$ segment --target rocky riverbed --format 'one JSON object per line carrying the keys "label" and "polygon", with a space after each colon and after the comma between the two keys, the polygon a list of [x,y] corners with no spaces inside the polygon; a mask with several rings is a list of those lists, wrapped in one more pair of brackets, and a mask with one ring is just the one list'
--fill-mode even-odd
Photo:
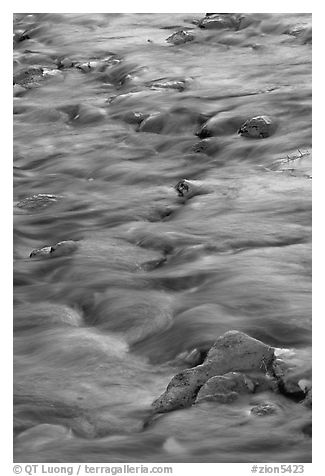
{"label": "rocky riverbed", "polygon": [[14,458],[16,462],[311,462],[311,359],[311,14],[66,14],[14,14],[14,72],[13,76],[14,150]]}

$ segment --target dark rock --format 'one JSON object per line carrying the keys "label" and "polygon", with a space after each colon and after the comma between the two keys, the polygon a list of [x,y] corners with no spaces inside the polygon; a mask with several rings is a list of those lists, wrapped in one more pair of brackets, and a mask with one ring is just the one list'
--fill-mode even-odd
{"label": "dark rock", "polygon": [[[221,376],[230,372],[250,371],[257,372],[264,374],[270,369],[274,358],[274,352],[273,348],[239,331],[230,331],[219,337],[208,353],[204,363],[193,368],[182,371],[173,378],[167,387],[166,391],[153,403],[153,410],[158,413],[162,413],[189,406],[193,404],[200,389],[211,377],[217,376]],[[232,388],[241,388],[238,382],[232,387],[233,384],[227,381],[227,385]],[[243,385],[243,377],[234,376],[233,379],[240,379]],[[230,398],[235,398],[233,394]],[[234,391],[230,388],[229,392]]]}
{"label": "dark rock", "polygon": [[183,30],[179,30],[170,36],[166,39],[166,42],[171,43],[175,45],[183,44],[184,43],[194,40],[194,35],[188,32]]}
{"label": "dark rock", "polygon": [[266,138],[270,136],[275,132],[276,126],[274,122],[270,117],[266,116],[256,116],[244,122],[240,128],[237,133],[245,137],[260,138]]}
{"label": "dark rock", "polygon": [[267,402],[263,402],[263,403],[258,404],[251,408],[251,414],[255,415],[256,416],[263,416],[272,415],[278,412],[278,408],[275,404]]}
{"label": "dark rock", "polygon": [[186,199],[189,199],[195,196],[209,193],[213,191],[212,187],[201,181],[197,180],[192,180],[182,179],[175,185],[175,189],[177,192],[179,197]]}

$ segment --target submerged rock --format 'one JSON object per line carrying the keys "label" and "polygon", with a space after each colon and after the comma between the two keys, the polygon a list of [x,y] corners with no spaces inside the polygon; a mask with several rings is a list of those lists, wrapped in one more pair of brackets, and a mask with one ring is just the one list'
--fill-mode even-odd
{"label": "submerged rock", "polygon": [[[166,390],[152,405],[154,412],[158,413],[162,413],[190,406],[195,402],[201,388],[206,383],[213,377],[218,376],[222,376],[226,377],[224,380],[216,379],[207,384],[206,389],[202,389],[201,397],[210,392],[212,388],[220,390],[216,395],[226,395],[220,399],[227,401],[232,400],[238,396],[231,394],[236,388],[239,392],[247,387],[248,391],[253,388],[253,383],[248,379],[240,374],[224,376],[230,372],[250,371],[265,374],[271,367],[274,357],[274,352],[273,348],[239,331],[230,331],[219,337],[208,353],[206,358],[203,364],[181,372],[174,377],[168,385]],[[222,393],[221,389],[228,389],[230,394]]]}
{"label": "submerged rock", "polygon": [[70,59],[71,58],[65,57],[61,59],[57,59],[56,62],[58,69],[67,69],[72,68],[75,64],[75,62]]}
{"label": "submerged rock", "polygon": [[48,246],[38,249],[33,250],[30,254],[30,258],[38,257],[42,258],[45,257],[56,257],[69,255],[73,253],[78,247],[77,242],[70,240],[59,242],[53,246]]}
{"label": "submerged rock", "polygon": [[276,127],[274,121],[270,117],[266,116],[256,116],[244,122],[240,128],[237,133],[245,137],[260,138],[267,138],[275,132]]}
{"label": "submerged rock", "polygon": [[139,130],[140,132],[144,132],[161,133],[165,126],[167,120],[168,122],[168,117],[166,114],[162,113],[157,113],[151,115],[141,122]]}
{"label": "submerged rock", "polygon": [[184,43],[194,40],[194,35],[188,32],[183,30],[179,30],[170,36],[166,39],[166,42],[171,43],[175,45],[183,44]]}
{"label": "submerged rock", "polygon": [[140,112],[135,112],[132,111],[125,113],[122,118],[124,122],[128,123],[129,124],[138,124],[138,125],[142,122],[149,116],[148,114],[144,114]]}

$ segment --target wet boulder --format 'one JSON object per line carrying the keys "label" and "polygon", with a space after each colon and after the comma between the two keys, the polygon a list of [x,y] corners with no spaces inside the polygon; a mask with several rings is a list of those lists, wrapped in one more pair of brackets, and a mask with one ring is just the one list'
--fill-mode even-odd
{"label": "wet boulder", "polygon": [[74,241],[70,240],[65,241],[59,242],[52,246],[48,246],[33,250],[30,254],[30,258],[48,258],[64,256],[70,255],[76,251],[79,245]]}
{"label": "wet boulder", "polygon": [[[213,377],[218,376],[224,376],[230,372],[260,373],[262,375],[268,372],[274,359],[274,352],[273,348],[239,331],[228,331],[224,335],[220,336],[211,348],[202,364],[190,369],[187,369],[174,376],[168,385],[166,390],[158,399],[153,402],[152,406],[154,413],[163,413],[180,408],[184,408],[193,404],[200,391],[201,387]],[[219,397],[228,401],[237,397],[230,392],[237,393],[235,389],[240,391],[244,388],[249,390],[253,388],[254,383],[242,376],[233,375],[227,376],[226,380],[216,380],[209,383],[203,393],[213,391],[211,388],[227,389],[226,393],[218,392],[226,397]],[[227,391],[231,395],[227,395]]]}
{"label": "wet boulder", "polygon": [[255,138],[266,138],[274,134],[276,129],[276,125],[273,119],[268,116],[256,116],[245,121],[239,129],[238,132],[241,136]]}
{"label": "wet boulder", "polygon": [[238,398],[240,394],[246,394],[253,393],[255,389],[255,384],[251,379],[242,373],[235,372],[231,372],[221,376],[216,376],[211,378],[203,385],[199,391],[195,402],[199,403],[203,401],[214,401],[220,403],[229,403]]}
{"label": "wet boulder", "polygon": [[166,42],[176,45],[178,45],[194,40],[194,35],[188,32],[183,30],[180,30],[174,33],[166,39]]}

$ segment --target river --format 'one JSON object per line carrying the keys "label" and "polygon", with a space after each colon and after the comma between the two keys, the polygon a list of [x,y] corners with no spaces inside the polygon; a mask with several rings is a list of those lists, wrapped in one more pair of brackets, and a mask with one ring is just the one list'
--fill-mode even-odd
{"label": "river", "polygon": [[[244,14],[239,27],[202,28],[197,24],[206,14],[23,14],[14,14],[14,460],[20,462],[260,462],[311,462],[311,438],[304,430],[311,412],[282,395],[267,395],[281,406],[281,413],[264,419],[251,417],[248,409],[257,395],[230,405],[197,405],[160,416],[148,428],[143,426],[151,404],[177,372],[199,362],[218,336],[231,329],[240,330],[272,346],[294,352],[303,370],[311,366],[311,14]],[[256,140],[236,133],[247,119],[261,115],[273,117],[277,128],[272,136]],[[53,259],[30,258],[31,251],[66,240],[74,240],[78,245],[76,252]],[[184,178],[199,184],[202,192],[186,201],[176,193],[175,185]],[[218,118],[215,134],[200,138],[200,126],[215,114]],[[176,45],[166,39],[179,29],[194,37]]]}

